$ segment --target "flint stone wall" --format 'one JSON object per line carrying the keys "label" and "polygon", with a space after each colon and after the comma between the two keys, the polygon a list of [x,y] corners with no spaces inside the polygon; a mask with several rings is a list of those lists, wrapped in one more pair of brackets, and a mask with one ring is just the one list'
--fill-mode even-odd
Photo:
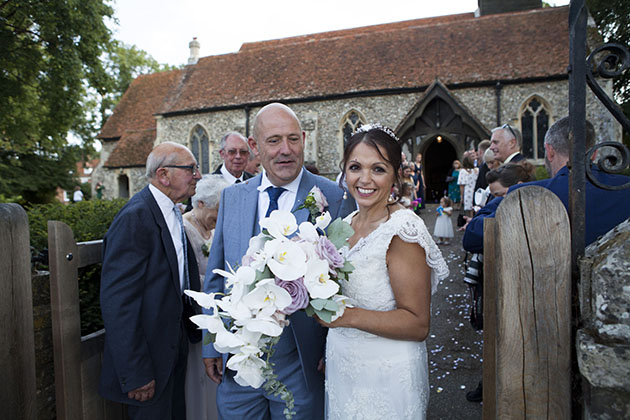
{"label": "flint stone wall", "polygon": [[579,286],[581,315],[585,326],[579,330],[576,337],[578,363],[585,387],[584,403],[585,419],[630,419],[630,218],[602,237],[587,248],[580,266],[581,277]]}

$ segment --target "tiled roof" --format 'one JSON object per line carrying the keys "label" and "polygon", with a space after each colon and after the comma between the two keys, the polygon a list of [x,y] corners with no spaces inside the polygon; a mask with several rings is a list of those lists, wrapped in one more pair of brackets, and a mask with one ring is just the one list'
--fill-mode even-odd
{"label": "tiled roof", "polygon": [[123,134],[105,163],[104,166],[108,168],[133,167],[144,166],[147,158],[153,147],[154,141],[156,137],[156,128],[134,131],[129,129]]}
{"label": "tiled roof", "polygon": [[367,91],[427,87],[437,76],[445,85],[515,80],[565,75],[568,63],[568,6],[477,17],[467,14],[425,19],[246,44],[236,53],[201,58],[197,64],[186,69],[179,87],[172,91],[159,113],[166,114],[273,101],[347,94]]}
{"label": "tiled roof", "polygon": [[175,70],[147,75],[140,75],[133,81],[123,96],[112,114],[107,120],[98,136],[101,140],[116,139],[122,136],[126,130],[135,130],[154,129],[156,125],[154,113],[162,106],[169,89],[180,79],[181,70]]}

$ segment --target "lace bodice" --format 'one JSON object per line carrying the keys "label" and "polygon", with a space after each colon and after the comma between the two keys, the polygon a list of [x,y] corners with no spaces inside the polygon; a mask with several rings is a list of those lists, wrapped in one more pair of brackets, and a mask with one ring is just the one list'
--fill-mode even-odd
{"label": "lace bodice", "polygon": [[[386,262],[386,255],[393,237],[397,236],[406,242],[419,244],[425,251],[427,264],[431,269],[431,280],[432,294],[436,291],[439,280],[446,278],[449,273],[447,265],[439,249],[433,240],[424,223],[417,215],[410,210],[405,209],[394,212],[388,221],[382,224],[368,235],[362,238],[350,249],[346,247],[341,250],[342,254],[353,263],[355,268],[348,281],[342,285],[344,295],[354,299],[359,306],[367,309],[380,310],[391,310],[395,308],[395,303],[389,280]],[[356,213],[356,211],[345,218],[349,224]]]}

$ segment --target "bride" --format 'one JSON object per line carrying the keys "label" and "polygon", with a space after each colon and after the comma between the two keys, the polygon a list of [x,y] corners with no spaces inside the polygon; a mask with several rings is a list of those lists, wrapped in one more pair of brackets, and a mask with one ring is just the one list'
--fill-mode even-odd
{"label": "bride", "polygon": [[393,200],[390,194],[393,186],[399,184],[399,170],[401,163],[401,148],[395,135],[389,128],[374,124],[362,126],[349,140],[344,151],[342,183],[345,177],[349,191],[360,208],[346,218],[354,230],[346,256],[355,268],[348,281],[341,284],[343,294],[351,298],[354,308],[347,308],[343,316],[329,324],[320,320],[321,324],[329,328],[326,349],[326,403],[328,419],[425,419],[429,393],[427,352],[424,340],[429,333],[431,296],[439,280],[448,276],[448,268],[439,250],[419,217]]}

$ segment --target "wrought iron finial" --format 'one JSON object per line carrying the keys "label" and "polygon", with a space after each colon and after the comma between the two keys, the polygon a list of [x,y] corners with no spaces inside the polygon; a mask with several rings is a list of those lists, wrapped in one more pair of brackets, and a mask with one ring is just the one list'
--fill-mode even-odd
{"label": "wrought iron finial", "polygon": [[[630,132],[630,121],[615,101],[610,98],[596,81],[596,76],[608,79],[617,77],[630,68],[630,53],[626,47],[620,44],[608,43],[595,48],[587,58],[586,74],[587,84],[598,98],[627,132]],[[602,154],[599,159],[597,165],[600,170],[606,173],[617,174],[627,169],[630,161],[630,153],[624,144],[617,142],[608,141],[597,144],[588,151],[586,157],[586,162],[590,162],[590,158],[594,152],[600,149]],[[618,190],[630,188],[630,182],[620,185],[606,185],[600,182],[592,173],[592,165],[586,164],[586,174],[590,182],[600,188],[611,190]],[[615,150],[604,149],[606,147]]]}
{"label": "wrought iron finial", "polygon": [[[609,152],[600,157],[597,164],[598,168],[605,173],[618,174],[625,170],[627,168],[630,161],[630,152],[622,143],[611,141],[599,143],[587,151],[587,162],[589,162],[592,155],[599,149],[606,147],[614,148],[619,154]],[[586,166],[586,174],[591,183],[600,188],[608,190],[620,190],[630,188],[630,182],[619,185],[607,185],[602,183],[592,174],[592,165],[588,164]]]}

